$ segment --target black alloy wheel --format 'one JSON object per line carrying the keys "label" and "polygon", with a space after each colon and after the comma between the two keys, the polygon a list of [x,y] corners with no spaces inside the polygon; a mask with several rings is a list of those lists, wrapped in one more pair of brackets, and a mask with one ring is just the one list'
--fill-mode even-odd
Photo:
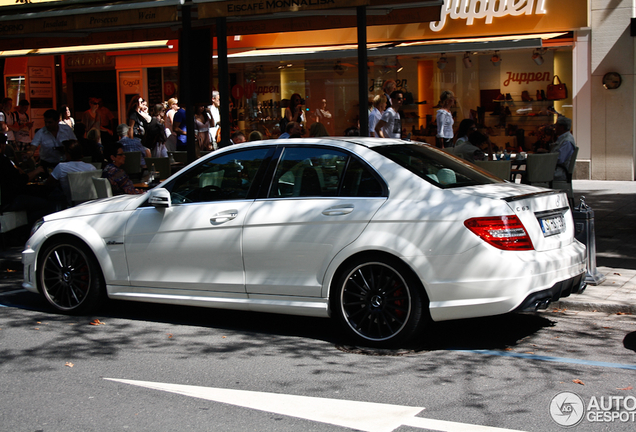
{"label": "black alloy wheel", "polygon": [[65,240],[46,247],[39,257],[38,274],[39,287],[44,296],[51,305],[61,312],[75,314],[87,312],[93,309],[102,298],[104,285],[102,275],[96,260],[86,246],[75,240]]}
{"label": "black alloy wheel", "polygon": [[374,261],[370,262],[357,262],[347,268],[338,280],[337,303],[333,306],[349,333],[362,343],[387,347],[408,340],[414,333],[418,332],[425,321],[423,317],[424,303],[422,298],[426,296],[412,273],[404,268],[405,266],[397,262]]}

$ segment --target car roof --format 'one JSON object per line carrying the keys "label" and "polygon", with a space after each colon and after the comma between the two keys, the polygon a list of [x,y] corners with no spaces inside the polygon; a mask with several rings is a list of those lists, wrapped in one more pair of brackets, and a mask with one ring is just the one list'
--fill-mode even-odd
{"label": "car roof", "polygon": [[401,145],[411,143],[417,143],[414,141],[410,141],[398,139],[384,138],[358,137],[312,137],[308,138],[300,138],[274,139],[242,143],[241,145],[257,144],[268,145],[279,145],[318,144],[336,145],[351,144],[357,144],[369,148],[391,145]]}

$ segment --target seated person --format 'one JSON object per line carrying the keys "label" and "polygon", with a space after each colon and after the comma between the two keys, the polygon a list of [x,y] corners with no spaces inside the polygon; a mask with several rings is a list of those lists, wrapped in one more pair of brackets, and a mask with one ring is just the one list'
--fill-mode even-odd
{"label": "seated person", "polygon": [[83,153],[81,144],[76,140],[68,140],[63,143],[65,147],[66,157],[67,162],[62,162],[57,165],[47,180],[47,184],[59,184],[67,199],[68,205],[71,205],[71,193],[68,178],[68,173],[73,172],[93,171],[96,169],[94,165],[83,162]]}
{"label": "seated person", "polygon": [[102,172],[102,178],[108,178],[111,184],[113,195],[132,194],[141,194],[144,192],[136,188],[125,171],[121,168],[124,164],[126,155],[124,154],[123,145],[119,142],[117,142],[105,147],[105,156],[110,162],[104,168]]}
{"label": "seated person", "polygon": [[28,184],[45,171],[43,167],[39,166],[28,174],[19,168],[4,154],[7,144],[7,138],[5,134],[0,134],[0,182],[1,194],[0,211],[27,211],[28,222],[32,224],[40,218],[48,214],[56,211],[57,207],[55,202],[47,199],[46,189],[41,186],[32,186]]}
{"label": "seated person", "polygon": [[488,141],[488,137],[482,133],[475,131],[470,133],[467,140],[458,141],[458,144],[453,149],[454,154],[470,162],[475,162],[475,160],[484,160],[485,155],[481,148]]}
{"label": "seated person", "polygon": [[119,137],[119,141],[123,146],[124,152],[130,152],[139,151],[141,154],[141,168],[146,169],[145,157],[151,157],[151,150],[142,145],[141,139],[137,138],[130,138],[128,135],[130,127],[125,124],[120,124],[117,128],[117,133]]}

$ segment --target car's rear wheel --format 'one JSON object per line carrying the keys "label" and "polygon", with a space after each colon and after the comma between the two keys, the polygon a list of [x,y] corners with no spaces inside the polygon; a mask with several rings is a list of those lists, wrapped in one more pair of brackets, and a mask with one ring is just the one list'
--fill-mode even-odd
{"label": "car's rear wheel", "polygon": [[360,259],[351,263],[342,270],[332,293],[332,307],[344,328],[357,342],[374,346],[389,347],[404,343],[421,331],[427,320],[428,314],[426,309],[428,301],[421,285],[407,266],[395,259],[385,258],[381,260]]}
{"label": "car's rear wheel", "polygon": [[95,258],[90,250],[82,243],[73,239],[64,239],[46,246],[40,255],[38,269],[38,280],[41,291],[48,302],[59,311],[71,314],[85,313],[95,308],[104,297],[104,284],[102,274]]}

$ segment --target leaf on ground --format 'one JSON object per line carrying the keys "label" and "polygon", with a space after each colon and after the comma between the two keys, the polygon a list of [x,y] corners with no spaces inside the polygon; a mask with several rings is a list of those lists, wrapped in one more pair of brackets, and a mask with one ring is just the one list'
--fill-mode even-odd
{"label": "leaf on ground", "polygon": [[572,382],[576,384],[585,385],[581,380],[577,379],[573,379]]}
{"label": "leaf on ground", "polygon": [[615,314],[620,315],[631,315],[631,313],[627,312],[618,312]]}
{"label": "leaf on ground", "polygon": [[171,333],[167,333],[168,338],[172,338],[173,336],[173,334]]}
{"label": "leaf on ground", "polygon": [[65,365],[65,366],[70,367],[72,368],[74,365],[74,364],[70,362],[66,362]]}
{"label": "leaf on ground", "polygon": [[99,319],[95,319],[88,324],[90,325],[97,326],[101,325],[105,325],[105,323],[100,321]]}
{"label": "leaf on ground", "polygon": [[38,330],[40,329],[37,327],[33,329]]}
{"label": "leaf on ground", "polygon": [[617,390],[631,390],[634,388],[631,386],[627,386],[629,387],[621,388],[617,388]]}
{"label": "leaf on ground", "polygon": [[620,275],[622,274],[615,272],[613,274],[618,276],[622,276]]}

